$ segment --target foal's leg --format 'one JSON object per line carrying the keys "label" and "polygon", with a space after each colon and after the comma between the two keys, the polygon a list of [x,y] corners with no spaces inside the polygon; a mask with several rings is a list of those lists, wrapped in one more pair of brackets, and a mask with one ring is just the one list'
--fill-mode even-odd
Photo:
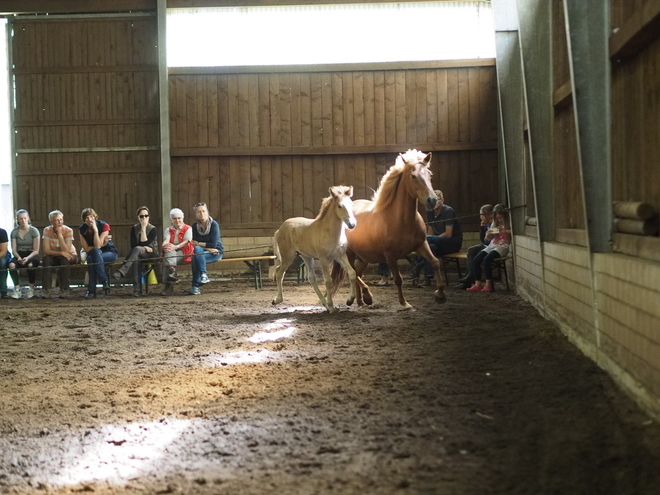
{"label": "foal's leg", "polygon": [[324,282],[326,289],[326,302],[325,306],[329,313],[333,313],[338,310],[334,308],[332,296],[332,282],[331,269],[333,260],[320,259],[320,262],[324,278]]}
{"label": "foal's leg", "polygon": [[444,285],[440,268],[440,262],[433,254],[427,241],[425,239],[424,243],[415,251],[420,255],[429,261],[434,271],[436,283],[435,300],[437,303],[442,304],[447,301],[444,291]]}
{"label": "foal's leg", "polygon": [[279,263],[276,268],[275,278],[277,283],[278,290],[277,295],[272,301],[273,305],[281,303],[283,300],[282,285],[284,276],[288,268],[294,260],[296,255],[294,251],[288,251],[286,252],[279,252],[278,263]]}
{"label": "foal's leg", "polygon": [[[320,290],[318,286],[317,280],[314,268],[314,258],[306,256],[300,254],[307,266],[308,270],[308,277],[309,281],[317,295],[322,305],[329,311],[326,299]],[[326,277],[325,269],[324,271],[324,277]]]}
{"label": "foal's leg", "polygon": [[396,257],[391,258],[386,256],[386,259],[392,273],[395,283],[397,287],[398,295],[399,302],[401,306],[400,310],[405,310],[412,309],[412,307],[407,301],[403,295],[402,287],[403,281],[399,269],[398,265],[398,261]]}

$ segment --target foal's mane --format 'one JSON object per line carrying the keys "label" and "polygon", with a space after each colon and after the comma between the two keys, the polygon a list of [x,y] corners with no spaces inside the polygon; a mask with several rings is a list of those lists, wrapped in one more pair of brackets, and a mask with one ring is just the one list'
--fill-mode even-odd
{"label": "foal's mane", "polygon": [[330,204],[332,203],[335,198],[331,195],[322,200],[321,206],[318,214],[315,220],[319,220],[321,219],[326,215],[330,208]]}
{"label": "foal's mane", "polygon": [[406,167],[406,163],[414,163],[422,160],[425,156],[424,152],[416,150],[408,150],[406,153],[398,155],[395,162],[382,178],[379,188],[374,194],[372,201],[374,202],[374,210],[378,210],[385,209],[391,205],[395,197],[395,193],[401,181],[402,175]]}

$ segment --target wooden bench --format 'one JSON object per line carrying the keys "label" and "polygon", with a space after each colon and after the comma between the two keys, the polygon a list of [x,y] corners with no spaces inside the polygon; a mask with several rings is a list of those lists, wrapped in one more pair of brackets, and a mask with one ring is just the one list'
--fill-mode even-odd
{"label": "wooden bench", "polygon": [[[467,262],[467,252],[458,252],[442,256],[441,260],[443,264],[443,269],[445,277],[445,281],[448,285],[447,267],[452,263],[455,263],[457,270],[459,279],[462,278],[461,265],[461,260]],[[509,286],[508,275],[506,264],[507,261],[512,259],[512,256],[509,255],[497,258],[492,261],[492,266],[500,270],[504,275],[507,290],[510,290]]]}
{"label": "wooden bench", "polygon": [[[275,260],[277,256],[271,255],[263,255],[261,256],[239,257],[233,257],[223,258],[212,263],[235,262],[243,262],[249,267],[253,275],[255,289],[259,289],[263,287],[263,280],[261,266],[261,261],[268,260]],[[158,263],[157,261],[149,261],[138,259],[136,262],[141,273],[141,279],[140,293],[143,290],[142,285],[144,285],[145,293],[148,293],[148,276]],[[118,261],[107,265],[107,266],[115,265],[123,263]],[[147,267],[143,269],[143,263]]]}

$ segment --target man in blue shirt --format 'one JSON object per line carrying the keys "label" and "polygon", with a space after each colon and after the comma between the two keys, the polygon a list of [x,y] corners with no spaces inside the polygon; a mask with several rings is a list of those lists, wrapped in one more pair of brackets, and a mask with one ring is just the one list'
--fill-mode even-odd
{"label": "man in blue shirt", "polygon": [[[438,201],[434,209],[427,211],[427,240],[432,252],[437,258],[460,251],[462,244],[463,238],[461,225],[452,207],[445,204],[443,194],[441,190],[435,190]],[[434,275],[433,270],[429,262],[422,257],[418,255],[416,263],[411,272],[410,278],[416,283],[420,275],[421,269],[424,268],[425,276],[425,284],[429,286]]]}

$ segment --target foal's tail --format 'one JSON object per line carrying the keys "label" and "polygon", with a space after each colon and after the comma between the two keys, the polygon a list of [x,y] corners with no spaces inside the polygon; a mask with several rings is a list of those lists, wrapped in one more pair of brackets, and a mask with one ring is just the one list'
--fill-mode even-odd
{"label": "foal's tail", "polygon": [[331,285],[331,292],[333,296],[336,293],[341,285],[345,277],[346,272],[343,268],[337,261],[333,261],[333,265],[331,273],[332,284]]}

